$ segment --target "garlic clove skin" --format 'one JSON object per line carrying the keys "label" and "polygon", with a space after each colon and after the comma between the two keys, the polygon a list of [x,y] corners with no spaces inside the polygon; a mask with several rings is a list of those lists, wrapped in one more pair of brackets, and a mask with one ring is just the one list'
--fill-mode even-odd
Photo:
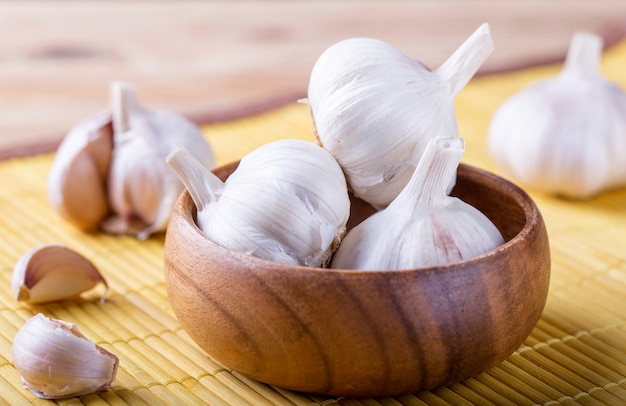
{"label": "garlic clove skin", "polygon": [[438,69],[431,71],[419,61],[410,58],[391,45],[379,40],[370,38],[351,38],[334,44],[322,53],[312,69],[308,88],[307,101],[315,126],[315,132],[320,144],[332,153],[344,170],[349,186],[356,196],[379,208],[385,207],[394,199],[410,178],[430,139],[439,136],[453,136],[458,134],[454,103],[454,98],[476,72],[494,48],[488,24],[482,24]]}
{"label": "garlic clove skin", "polygon": [[49,202],[52,206],[63,218],[82,230],[94,230],[109,213],[106,188],[108,169],[111,160],[113,141],[113,132],[110,112],[102,112],[85,119],[76,124],[68,133],[58,148],[48,177],[47,188]]}
{"label": "garlic clove skin", "polygon": [[487,217],[475,208],[459,199],[446,195],[450,180],[454,177],[465,147],[464,139],[457,137],[450,138],[440,137],[431,141],[408,184],[396,198],[384,209],[375,213],[348,232],[332,259],[331,268],[343,269],[380,270],[412,269],[436,266],[464,260],[486,253],[504,243],[501,233]]}
{"label": "garlic clove skin", "polygon": [[199,128],[184,117],[166,111],[146,109],[138,101],[135,89],[127,82],[114,82],[111,87],[114,136],[113,156],[108,179],[109,201],[114,214],[101,225],[104,230],[116,234],[132,234],[143,240],[156,232],[164,230],[177,197],[184,188],[182,184],[165,163],[165,159],[172,150],[179,146],[187,148],[208,168],[214,167],[215,163],[213,152]]}
{"label": "garlic clove skin", "polygon": [[168,162],[186,185],[198,209],[197,218],[198,226],[210,240],[227,248],[278,262],[315,267],[324,267],[345,233],[350,207],[350,203],[345,178],[338,164],[328,152],[311,142],[296,140],[279,140],[259,147],[242,158],[237,168],[224,183],[204,169],[187,154],[180,150],[168,157]]}
{"label": "garlic clove skin", "polygon": [[118,357],[86,338],[74,324],[49,318],[39,313],[26,322],[15,336],[12,349],[13,364],[20,374],[24,386],[39,398],[50,399],[61,399],[109,390],[116,376],[119,363]]}
{"label": "garlic clove skin", "polygon": [[74,298],[100,284],[104,285],[105,289],[100,302],[104,302],[108,289],[107,282],[92,262],[77,252],[59,244],[47,244],[35,247],[24,254],[14,266],[11,285],[12,293],[16,300],[32,304],[37,304],[63,300]]}
{"label": "garlic clove skin", "polygon": [[557,75],[532,83],[503,102],[493,114],[488,131],[488,147],[491,156],[504,171],[521,183],[553,195],[576,199],[588,199],[604,191],[626,184],[626,93],[616,85],[606,80],[599,71],[603,42],[600,36],[579,31],[573,36],[562,71]]}

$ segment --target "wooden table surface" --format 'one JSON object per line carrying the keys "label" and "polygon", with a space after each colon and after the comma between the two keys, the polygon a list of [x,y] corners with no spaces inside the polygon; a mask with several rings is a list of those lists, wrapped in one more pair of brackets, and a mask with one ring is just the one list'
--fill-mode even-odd
{"label": "wooden table surface", "polygon": [[605,36],[607,47],[626,33],[626,2],[622,0],[508,0],[322,1],[143,1],[115,2],[95,0],[89,2],[67,1],[3,1],[0,5],[0,158],[53,149],[73,122],[108,107],[108,84],[119,79],[134,82],[145,105],[176,111],[200,122],[220,120],[258,112],[305,96],[310,71],[320,53],[335,42],[353,36],[368,36],[383,39],[431,67],[436,67],[483,22],[490,22],[496,50],[481,69],[482,73],[562,60],[574,30],[588,30]]}

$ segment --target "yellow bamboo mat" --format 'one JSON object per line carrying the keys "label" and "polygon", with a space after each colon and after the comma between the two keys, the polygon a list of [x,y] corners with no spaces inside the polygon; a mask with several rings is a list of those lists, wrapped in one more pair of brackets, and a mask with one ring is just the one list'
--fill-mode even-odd
{"label": "yellow bamboo mat", "polygon": [[[526,188],[540,207],[548,227],[553,258],[551,288],[544,314],[536,327],[521,347],[503,363],[472,379],[433,391],[382,399],[353,399],[321,397],[287,391],[255,382],[221,366],[199,350],[180,327],[170,308],[164,285],[162,267],[163,235],[141,242],[133,239],[81,233],[64,222],[48,206],[45,193],[46,179],[53,155],[48,154],[0,162],[0,404],[16,405],[49,403],[34,397],[21,386],[19,375],[12,365],[11,348],[13,337],[25,321],[37,312],[76,323],[84,334],[120,357],[120,369],[111,391],[58,402],[59,404],[132,405],[250,404],[255,405],[467,405],[471,404],[522,405],[565,405],[626,404],[626,189],[609,193],[587,202],[563,201]],[[91,292],[81,301],[30,307],[17,303],[10,295],[10,282],[13,265],[26,250],[43,243],[64,243],[87,256],[101,269],[111,287],[106,304],[100,305],[96,299],[101,292]],[[486,151],[486,130],[491,115],[504,99],[530,82],[558,71],[558,65],[476,78],[459,94],[457,107],[460,130],[467,141],[466,163],[499,173]],[[236,160],[255,147],[278,138],[312,139],[312,126],[306,107],[295,103],[254,117],[204,126],[205,134],[215,150],[220,164]],[[605,52],[602,68],[607,77],[626,88],[626,41]]]}

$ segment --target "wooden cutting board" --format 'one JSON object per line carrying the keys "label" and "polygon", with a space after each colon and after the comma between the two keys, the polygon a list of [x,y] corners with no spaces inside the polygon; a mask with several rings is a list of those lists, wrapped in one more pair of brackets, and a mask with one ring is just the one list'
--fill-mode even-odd
{"label": "wooden cutting board", "polygon": [[563,0],[500,1],[494,0],[344,1],[241,1],[233,2],[159,1],[112,2],[90,1],[0,2],[0,127],[0,158],[53,149],[73,122],[108,107],[108,84],[114,80],[128,80],[136,85],[145,105],[180,112],[200,123],[242,116],[290,102],[305,95],[309,73],[316,59],[325,48],[342,39],[354,36],[368,36],[383,39],[431,67],[436,67],[483,22],[490,22],[497,49],[483,67],[482,73],[562,60],[574,30],[587,30],[602,34],[609,46],[626,31],[626,3],[622,0],[569,1]]}

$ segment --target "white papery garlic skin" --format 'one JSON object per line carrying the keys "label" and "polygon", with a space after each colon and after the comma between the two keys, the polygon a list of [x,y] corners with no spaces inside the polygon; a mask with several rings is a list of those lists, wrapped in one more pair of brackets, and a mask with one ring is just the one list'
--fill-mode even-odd
{"label": "white papery garlic skin", "polygon": [[140,239],[145,239],[153,233],[164,230],[176,199],[184,187],[164,162],[166,156],[176,147],[185,146],[208,168],[214,168],[215,160],[212,149],[197,126],[182,116],[166,111],[145,108],[138,102],[135,90],[129,83],[118,81],[111,84],[111,112],[104,112],[85,119],[70,131],[58,149],[48,178],[48,193],[51,204],[62,216],[84,230],[99,229],[109,233],[135,235]]}
{"label": "white papery garlic skin", "polygon": [[279,140],[259,147],[242,158],[238,167],[224,183],[197,165],[183,149],[176,151],[168,158],[168,162],[186,185],[198,209],[197,220],[198,226],[210,240],[227,248],[278,262],[315,267],[325,266],[344,234],[350,211],[350,203],[345,178],[338,164],[327,151],[313,143],[301,140]]}
{"label": "white papery garlic skin", "polygon": [[489,127],[488,144],[490,154],[505,171],[521,183],[555,195],[581,199],[590,198],[605,190],[626,185],[626,93],[616,85],[606,80],[599,71],[603,42],[600,37],[590,33],[580,32],[573,36],[563,68],[560,74],[529,85],[505,101],[494,113]]}
{"label": "white papery garlic skin", "polygon": [[92,262],[79,253],[63,245],[57,244],[44,244],[27,251],[18,261],[14,267],[11,286],[13,295],[16,300],[34,304],[44,303],[74,298],[84,292],[93,288],[99,284],[104,284],[105,290],[101,297],[101,302],[104,302],[108,288],[107,282]]}
{"label": "white papery garlic skin", "polygon": [[454,105],[454,98],[473,76],[494,48],[488,24],[482,24],[438,69],[431,71],[420,62],[405,55],[388,43],[373,38],[352,38],[336,43],[323,52],[314,65],[310,78],[307,101],[314,121],[316,134],[321,145],[333,154],[345,172],[348,183],[355,195],[378,208],[386,206],[406,185],[430,139],[439,136],[454,136],[458,134]]}
{"label": "white papery garlic skin", "polygon": [[463,154],[465,145],[462,137],[446,138],[440,137],[431,141],[408,184],[396,198],[384,209],[375,213],[348,232],[332,260],[330,268],[370,270],[387,270],[410,269],[437,266],[468,259],[485,253],[504,243],[501,233],[489,219],[477,209],[457,198],[447,195],[447,189]]}
{"label": "white papery garlic skin", "polygon": [[15,336],[12,349],[12,354],[14,366],[20,374],[25,387],[38,397],[48,399],[61,399],[109,390],[116,376],[119,362],[118,357],[86,338],[74,324],[49,318],[39,313],[26,322]]}

